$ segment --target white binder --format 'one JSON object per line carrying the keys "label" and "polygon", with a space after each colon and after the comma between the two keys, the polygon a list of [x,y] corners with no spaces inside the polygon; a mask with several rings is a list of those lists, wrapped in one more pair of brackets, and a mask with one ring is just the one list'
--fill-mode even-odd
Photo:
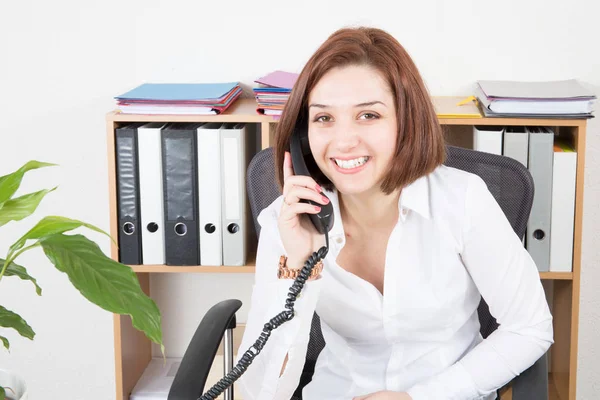
{"label": "white binder", "polygon": [[[528,158],[529,136],[527,131],[524,126],[507,126],[504,131],[503,144],[503,155],[517,160],[527,168],[528,166]],[[526,238],[526,232],[522,239],[522,242],[525,246]]]}
{"label": "white binder", "polygon": [[221,128],[221,153],[222,167],[221,171],[222,183],[222,217],[223,265],[232,266],[242,266],[246,264],[247,259],[246,222],[247,218],[245,185],[246,181],[246,128],[245,124],[226,123]]}
{"label": "white binder", "polygon": [[198,152],[198,190],[199,212],[199,229],[200,265],[207,266],[221,266],[223,262],[222,224],[221,205],[222,199],[221,176],[221,129],[222,123],[207,123],[198,128],[197,144]]}
{"label": "white binder", "polygon": [[473,126],[473,149],[479,151],[502,155],[502,141],[504,128],[495,126]]}
{"label": "white binder", "polygon": [[507,126],[504,132],[503,147],[503,155],[514,159],[518,161],[526,167],[528,166],[528,153],[529,135],[524,126]]}
{"label": "white binder", "polygon": [[146,124],[138,128],[138,154],[140,189],[140,207],[142,235],[142,260],[145,265],[152,264],[165,265],[165,246],[164,213],[161,144],[161,130],[166,124],[162,122],[155,122]]}
{"label": "white binder", "polygon": [[577,154],[572,147],[566,141],[562,141],[555,142],[554,153],[552,195],[551,230],[552,234],[550,240],[550,271],[559,272],[572,272],[572,267],[573,255],[576,178]]}
{"label": "white binder", "polygon": [[539,271],[549,271],[551,226],[550,224],[552,204],[553,154],[553,147],[554,135],[553,131],[545,127],[528,127],[529,141],[529,154],[528,163],[535,187],[534,197],[529,220],[527,226],[526,247],[536,264]]}

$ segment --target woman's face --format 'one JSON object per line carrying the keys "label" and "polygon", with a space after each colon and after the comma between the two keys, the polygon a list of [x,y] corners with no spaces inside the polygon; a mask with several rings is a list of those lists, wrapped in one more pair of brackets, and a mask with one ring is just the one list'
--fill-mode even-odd
{"label": "woman's face", "polygon": [[309,120],[308,131],[311,150],[318,166],[342,194],[364,194],[379,191],[379,186],[387,171],[395,149],[397,137],[397,128],[396,113],[393,96],[386,81],[374,68],[366,66],[350,66],[331,70],[320,80],[308,96]]}

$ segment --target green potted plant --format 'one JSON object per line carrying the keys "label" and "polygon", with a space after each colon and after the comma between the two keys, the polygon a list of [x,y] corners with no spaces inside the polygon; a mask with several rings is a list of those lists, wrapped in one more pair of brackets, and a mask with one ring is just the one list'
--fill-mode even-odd
{"label": "green potted plant", "polygon": [[[31,281],[37,295],[41,295],[43,291],[25,267],[17,263],[17,258],[26,251],[38,248],[42,250],[51,263],[60,271],[66,274],[73,286],[87,299],[98,306],[112,313],[131,316],[133,326],[144,333],[150,340],[160,345],[164,355],[162,339],[160,311],[154,301],[143,292],[136,275],[131,268],[112,259],[104,254],[96,243],[81,234],[73,234],[72,231],[78,228],[86,228],[106,235],[110,238],[109,234],[91,224],[60,216],[46,216],[40,220],[8,249],[5,258],[0,258],[0,283],[6,284],[6,278],[13,277]],[[14,197],[26,172],[33,170],[57,165],[38,161],[29,161],[16,171],[0,177],[0,229],[9,222],[22,220],[32,215],[46,195],[55,190],[56,187]],[[7,338],[2,335],[2,329],[13,329],[23,337],[33,340],[35,333],[25,320],[15,312],[0,305],[0,340],[6,349],[10,349],[10,344]],[[25,383],[17,376],[6,370],[0,370],[0,400],[8,399],[23,400],[27,398]]]}

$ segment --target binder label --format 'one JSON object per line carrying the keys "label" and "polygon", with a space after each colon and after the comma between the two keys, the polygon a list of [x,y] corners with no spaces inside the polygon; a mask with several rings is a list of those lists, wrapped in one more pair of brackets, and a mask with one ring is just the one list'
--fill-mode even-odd
{"label": "binder label", "polygon": [[239,176],[238,140],[235,138],[223,138],[224,164],[223,162],[224,174],[225,206],[225,211],[226,219],[239,219],[240,217],[239,213],[240,209]]}

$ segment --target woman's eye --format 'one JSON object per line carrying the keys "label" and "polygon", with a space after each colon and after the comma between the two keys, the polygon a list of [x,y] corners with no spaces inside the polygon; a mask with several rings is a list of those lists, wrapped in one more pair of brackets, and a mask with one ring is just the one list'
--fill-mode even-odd
{"label": "woman's eye", "polygon": [[329,122],[330,119],[329,116],[319,116],[314,119],[315,122]]}
{"label": "woman's eye", "polygon": [[365,113],[360,116],[365,118],[363,119],[375,119],[379,117],[376,114],[372,113]]}

